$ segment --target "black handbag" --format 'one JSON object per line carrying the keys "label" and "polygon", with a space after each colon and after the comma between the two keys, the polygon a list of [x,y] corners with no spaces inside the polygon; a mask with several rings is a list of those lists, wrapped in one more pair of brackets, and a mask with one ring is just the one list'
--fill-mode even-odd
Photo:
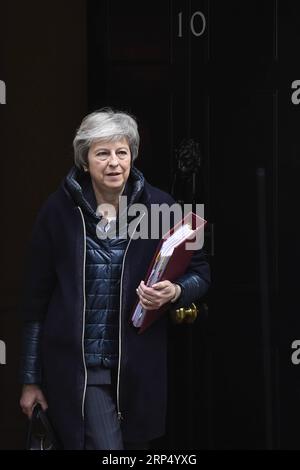
{"label": "black handbag", "polygon": [[31,419],[29,421],[26,448],[28,450],[57,450],[61,448],[59,441],[56,436],[53,428],[48,417],[47,412],[43,411],[42,407],[38,404],[34,407]]}

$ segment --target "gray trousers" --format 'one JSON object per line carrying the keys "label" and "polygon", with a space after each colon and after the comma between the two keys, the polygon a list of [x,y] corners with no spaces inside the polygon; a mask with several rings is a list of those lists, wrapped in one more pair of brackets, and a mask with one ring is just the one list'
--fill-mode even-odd
{"label": "gray trousers", "polygon": [[85,450],[119,450],[130,449],[134,450],[145,449],[149,449],[149,443],[144,442],[134,443],[123,443],[123,439],[120,424],[117,415],[115,395],[115,380],[110,375],[110,370],[108,376],[108,370],[88,371],[88,383],[86,391],[85,404]]}
{"label": "gray trousers", "polygon": [[117,417],[116,406],[111,393],[111,385],[104,384],[104,385],[87,385],[85,404],[85,450],[124,450],[122,435],[119,421]]}

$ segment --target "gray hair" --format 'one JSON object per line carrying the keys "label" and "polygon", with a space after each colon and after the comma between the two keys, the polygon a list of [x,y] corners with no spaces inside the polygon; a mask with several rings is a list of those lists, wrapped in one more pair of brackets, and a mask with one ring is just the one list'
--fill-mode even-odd
{"label": "gray hair", "polygon": [[73,143],[75,165],[80,168],[81,168],[87,165],[87,158],[90,145],[95,141],[117,141],[126,138],[131,152],[131,165],[138,155],[139,143],[140,139],[136,119],[128,113],[126,112],[114,110],[110,108],[102,108],[85,117],[77,131]]}

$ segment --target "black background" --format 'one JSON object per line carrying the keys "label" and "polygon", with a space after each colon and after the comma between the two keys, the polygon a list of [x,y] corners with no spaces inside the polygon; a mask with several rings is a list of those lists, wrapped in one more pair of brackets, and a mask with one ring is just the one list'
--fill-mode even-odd
{"label": "black background", "polygon": [[[299,449],[300,396],[299,367],[291,363],[291,343],[300,337],[298,286],[299,236],[298,203],[300,158],[299,131],[299,109],[291,100],[293,80],[300,79],[300,7],[297,1],[269,0],[258,1],[176,0],[147,2],[107,0],[79,1],[74,4],[62,4],[57,0],[42,6],[37,2],[1,2],[0,61],[0,79],[6,82],[8,104],[0,106],[1,138],[1,272],[0,339],[6,342],[7,364],[0,366],[0,449],[24,449],[26,421],[18,407],[20,388],[17,379],[20,344],[21,320],[18,308],[25,249],[36,212],[49,193],[53,192],[72,163],[72,140],[76,128],[85,114],[103,106],[110,106],[130,111],[137,117],[141,136],[141,150],[136,165],[151,183],[167,191],[172,189],[176,150],[184,139],[192,138],[200,144],[202,160],[197,179],[197,202],[205,204],[205,217],[208,221],[206,248],[212,269],[213,283],[205,302],[208,312],[203,307],[194,325],[170,325],[169,373],[169,405],[166,436],[152,444],[155,449]],[[190,29],[190,19],[195,12],[202,12],[206,19],[205,33],[197,38]],[[175,197],[191,202],[190,185],[185,183],[176,188]],[[199,15],[194,22],[196,32],[203,28]],[[182,36],[179,35],[179,16],[182,12]]]}

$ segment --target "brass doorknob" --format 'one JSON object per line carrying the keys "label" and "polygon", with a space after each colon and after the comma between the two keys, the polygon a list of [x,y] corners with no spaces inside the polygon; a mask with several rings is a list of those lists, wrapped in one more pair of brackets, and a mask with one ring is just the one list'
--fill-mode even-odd
{"label": "brass doorknob", "polygon": [[171,312],[171,315],[174,322],[178,324],[183,323],[193,323],[196,319],[198,315],[198,310],[197,306],[193,303],[190,307],[183,307]]}

